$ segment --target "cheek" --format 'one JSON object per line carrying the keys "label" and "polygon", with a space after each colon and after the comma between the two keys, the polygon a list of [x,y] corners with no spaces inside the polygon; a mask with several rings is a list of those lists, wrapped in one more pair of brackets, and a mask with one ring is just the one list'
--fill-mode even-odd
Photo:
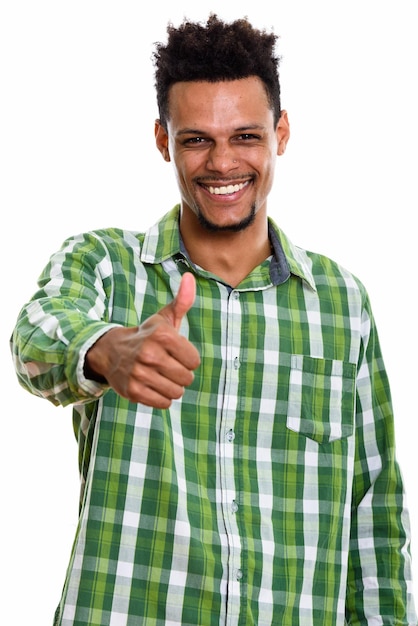
{"label": "cheek", "polygon": [[193,179],[193,175],[188,166],[186,166],[184,162],[180,163],[179,162],[173,164],[176,181],[179,189],[183,195],[189,196],[193,194],[194,185],[192,181]]}
{"label": "cheek", "polygon": [[274,182],[275,172],[275,167],[276,163],[275,160],[265,165],[264,169],[261,172],[259,183],[259,187],[262,194],[265,195],[269,194]]}
{"label": "cheek", "polygon": [[266,162],[265,174],[267,178],[272,179],[274,178],[276,165],[277,161],[277,157],[275,153],[274,154],[272,153],[269,158]]}
{"label": "cheek", "polygon": [[177,159],[175,164],[175,168],[177,172],[178,178],[186,183],[186,184],[191,185],[191,182],[194,177],[202,174],[204,164],[204,160],[197,155],[188,155],[187,158]]}

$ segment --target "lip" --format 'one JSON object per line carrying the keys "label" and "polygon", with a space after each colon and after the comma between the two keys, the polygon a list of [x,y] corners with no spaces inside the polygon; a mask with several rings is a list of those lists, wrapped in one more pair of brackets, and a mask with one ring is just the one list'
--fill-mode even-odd
{"label": "lip", "polygon": [[205,194],[208,197],[212,200],[218,202],[230,202],[238,200],[246,193],[253,181],[252,179],[247,179],[239,181],[235,180],[223,181],[213,181],[207,182],[201,181],[197,181],[198,186]]}

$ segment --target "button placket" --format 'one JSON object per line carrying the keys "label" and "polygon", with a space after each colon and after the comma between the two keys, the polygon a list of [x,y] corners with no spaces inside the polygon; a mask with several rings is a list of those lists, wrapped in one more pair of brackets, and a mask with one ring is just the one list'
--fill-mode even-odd
{"label": "button placket", "polygon": [[220,447],[221,454],[220,473],[222,505],[228,548],[228,602],[230,615],[239,612],[241,588],[240,581],[243,575],[241,568],[241,554],[242,548],[237,519],[239,512],[239,507],[236,490],[236,465],[239,460],[239,455],[236,451],[237,440],[235,427],[239,399],[238,397],[241,344],[241,312],[240,293],[233,290],[229,295],[227,306],[227,328],[225,348],[225,362],[226,366],[225,379],[225,394],[223,399],[222,416],[223,443]]}

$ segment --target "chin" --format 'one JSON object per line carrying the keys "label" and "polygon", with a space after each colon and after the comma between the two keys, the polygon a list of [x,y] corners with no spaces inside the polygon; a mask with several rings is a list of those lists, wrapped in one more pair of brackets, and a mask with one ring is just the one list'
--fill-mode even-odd
{"label": "chin", "polygon": [[247,216],[236,222],[233,222],[229,224],[219,224],[208,220],[203,214],[199,207],[197,213],[197,215],[200,225],[207,230],[211,232],[240,232],[246,229],[254,222],[256,214],[256,206],[252,205],[250,211]]}

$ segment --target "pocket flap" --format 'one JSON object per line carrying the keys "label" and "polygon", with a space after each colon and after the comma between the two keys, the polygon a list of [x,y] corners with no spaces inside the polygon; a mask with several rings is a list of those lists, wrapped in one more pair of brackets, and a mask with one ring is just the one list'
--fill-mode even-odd
{"label": "pocket flap", "polygon": [[350,436],[353,432],[354,422],[356,368],[355,364],[337,360],[317,358],[304,355],[292,355],[289,385],[289,395],[287,419],[287,427],[291,430],[302,434],[320,443],[325,443]]}

